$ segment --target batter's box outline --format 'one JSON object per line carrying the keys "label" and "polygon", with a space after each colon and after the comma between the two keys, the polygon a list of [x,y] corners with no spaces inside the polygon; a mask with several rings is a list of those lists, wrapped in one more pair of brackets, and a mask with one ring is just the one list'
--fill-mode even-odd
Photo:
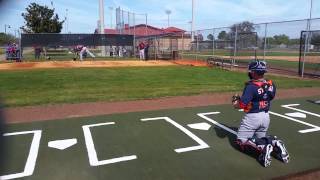
{"label": "batter's box outline", "polygon": [[144,122],[147,121],[149,121],[164,120],[177,128],[188,136],[192,139],[198,143],[198,145],[197,146],[193,146],[189,147],[175,149],[175,152],[180,153],[197,150],[208,148],[211,147],[201,139],[194,134],[190,131],[170,118],[168,117],[157,117],[153,118],[145,118],[140,120]]}
{"label": "batter's box outline", "polygon": [[126,161],[137,159],[137,156],[135,155],[126,156],[109,159],[103,160],[98,160],[97,154],[93,140],[90,128],[95,127],[102,126],[113,125],[116,123],[114,122],[105,122],[107,123],[102,123],[87,125],[82,126],[84,135],[85,141],[86,146],[89,160],[89,162],[91,166],[98,166],[116,163]]}
{"label": "batter's box outline", "polygon": [[6,137],[9,136],[23,135],[28,134],[34,134],[27,160],[23,172],[11,174],[0,176],[0,180],[6,180],[20,178],[28,176],[30,176],[33,174],[36,164],[38,154],[42,132],[41,130],[35,130],[31,131],[22,131],[20,132],[6,133],[2,135]]}

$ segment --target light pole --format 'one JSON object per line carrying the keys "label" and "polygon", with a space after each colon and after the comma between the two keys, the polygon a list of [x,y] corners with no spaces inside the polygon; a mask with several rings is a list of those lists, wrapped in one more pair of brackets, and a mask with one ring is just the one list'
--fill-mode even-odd
{"label": "light pole", "polygon": [[11,26],[6,24],[5,25],[5,34],[7,34],[7,28],[11,28]]}
{"label": "light pole", "polygon": [[166,10],[165,13],[167,14],[168,18],[168,28],[170,26],[169,19],[170,13],[171,15],[171,10]]}
{"label": "light pole", "polygon": [[112,29],[113,28],[112,26],[113,16],[112,18],[113,11],[113,7],[109,7],[110,13],[110,28]]}
{"label": "light pole", "polygon": [[188,21],[188,24],[190,24],[190,31],[192,31],[192,21]]}
{"label": "light pole", "polygon": [[192,0],[192,14],[191,29],[191,40],[194,41],[194,0]]}
{"label": "light pole", "polygon": [[[104,31],[104,0],[99,0],[99,13],[100,25],[99,30],[100,28],[100,34],[105,34]],[[106,51],[105,46],[101,46],[101,54],[102,56],[106,56]]]}
{"label": "light pole", "polygon": [[66,15],[65,19],[66,23],[66,33],[70,32],[68,30],[69,23],[68,14],[68,9],[66,9]]}
{"label": "light pole", "polygon": [[303,56],[302,68],[301,75],[302,79],[304,76],[304,72],[305,64],[306,54],[308,50],[309,52],[310,37],[311,33],[310,35],[311,25],[312,12],[313,6],[313,0],[310,0],[310,4],[309,17],[307,25],[307,34],[305,40],[305,44]]}

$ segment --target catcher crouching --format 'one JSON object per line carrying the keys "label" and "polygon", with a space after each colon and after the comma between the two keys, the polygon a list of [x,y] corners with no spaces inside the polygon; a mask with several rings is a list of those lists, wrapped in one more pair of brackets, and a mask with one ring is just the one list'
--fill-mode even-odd
{"label": "catcher crouching", "polygon": [[267,70],[266,62],[257,60],[250,63],[248,67],[248,75],[250,80],[245,83],[245,87],[243,93],[241,97],[237,95],[232,97],[232,105],[237,109],[243,109],[245,113],[239,127],[237,134],[237,138],[236,143],[241,151],[246,152],[254,151],[254,152],[258,153],[258,160],[265,168],[271,164],[271,154],[275,155],[275,157],[285,163],[289,163],[289,154],[285,147],[284,143],[275,136],[267,135],[267,131],[269,127],[270,119],[268,112],[270,108],[271,102],[274,98],[276,94],[276,88],[273,82],[264,78],[264,74],[268,71]]}

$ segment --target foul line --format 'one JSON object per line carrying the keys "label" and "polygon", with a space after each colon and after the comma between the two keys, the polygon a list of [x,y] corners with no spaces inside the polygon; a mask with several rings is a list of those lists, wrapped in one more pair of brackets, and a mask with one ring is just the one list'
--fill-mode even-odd
{"label": "foul line", "polygon": [[282,107],[293,110],[308,114],[313,116],[320,117],[320,114],[318,114],[307,111],[292,107],[293,106],[298,106],[301,104],[290,104],[286,105],[282,105]]}
{"label": "foul line", "polygon": [[12,174],[0,176],[0,180],[7,180],[11,179],[20,178],[32,175],[34,171],[38,154],[39,148],[42,132],[41,130],[35,130],[33,131],[27,131],[8,133],[2,135],[5,136],[11,136],[29,134],[34,134],[27,160],[23,172],[19,173]]}
{"label": "foul line", "polygon": [[301,130],[297,131],[300,133],[305,134],[303,133],[308,133],[313,132],[320,131],[320,127],[306,122],[292,118],[293,117],[290,117],[280,114],[270,111],[269,112],[270,114],[284,118],[298,123],[303,124],[307,126],[313,127],[311,129]]}
{"label": "foul line", "polygon": [[137,159],[137,157],[136,155],[126,156],[115,158],[104,160],[98,160],[97,153],[94,144],[92,136],[90,129],[92,127],[103,126],[116,124],[113,122],[108,122],[106,123],[101,123],[97,124],[87,125],[82,126],[84,134],[85,142],[88,154],[89,162],[91,166],[97,166],[115,163]]}
{"label": "foul line", "polygon": [[206,116],[209,115],[219,114],[221,112],[208,112],[206,113],[198,113],[197,115],[206,120],[223,129],[235,135],[237,135],[237,132],[223,125],[212,119]]}
{"label": "foul line", "polygon": [[203,149],[205,148],[209,148],[209,145],[202,140],[190,131],[168,117],[157,117],[155,118],[149,118],[141,119],[141,121],[149,121],[160,120],[164,120],[171,124],[183,132],[199,144],[198,146],[194,146],[183,148],[175,149],[175,152],[179,153],[186,152],[190,151]]}

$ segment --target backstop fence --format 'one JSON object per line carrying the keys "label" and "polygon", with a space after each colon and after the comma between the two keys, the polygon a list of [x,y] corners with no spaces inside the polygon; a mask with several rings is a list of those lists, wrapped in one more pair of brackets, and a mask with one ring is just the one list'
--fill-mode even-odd
{"label": "backstop fence", "polygon": [[[181,59],[204,60],[212,59],[214,61],[221,61],[228,62],[227,64],[231,66],[246,67],[249,61],[256,59],[265,60],[272,71],[282,73],[295,75],[299,74],[303,76],[303,74],[314,76],[319,76],[318,64],[320,63],[320,56],[319,45],[320,39],[318,38],[320,27],[320,18],[311,19],[264,23],[256,24],[240,24],[229,27],[214,28],[210,29],[198,30],[195,33],[194,41],[188,41],[192,32],[185,32],[181,37],[183,42],[188,43],[179,51]],[[221,64],[221,62],[216,63]]]}
{"label": "backstop fence", "polygon": [[299,74],[302,75],[320,76],[320,30],[316,30],[318,31],[302,31],[301,34],[300,41],[299,62]]}
{"label": "backstop fence", "polygon": [[[106,34],[66,34],[44,33],[39,34],[21,34],[21,50],[23,59],[44,59],[67,60],[76,60],[78,57],[81,50],[77,49],[82,46],[85,46],[89,52],[93,53],[94,57],[101,57],[105,58],[105,56],[114,57],[133,57],[135,52],[133,41],[133,35]],[[106,50],[106,55],[102,55],[102,47]],[[85,51],[84,57],[86,57],[86,53]]]}
{"label": "backstop fence", "polygon": [[[148,43],[148,49],[149,59],[177,59],[205,61],[209,60],[218,61],[222,61],[231,67],[237,66],[245,68],[249,61],[256,59],[265,60],[272,71],[295,75],[319,75],[318,66],[320,59],[319,42],[320,18],[255,24],[247,22],[232,26],[198,30],[192,33],[188,32],[157,33],[150,31],[146,14],[137,14],[125,11],[118,8],[117,12],[115,32],[107,34],[22,34],[20,40],[20,47],[14,52],[22,54],[23,59],[29,59],[40,58],[35,54],[40,54],[46,58],[63,59],[69,59],[74,57],[72,49],[79,44],[87,46],[97,57],[101,56],[108,57],[133,57],[137,58],[139,54],[137,47],[140,42]],[[106,49],[106,56],[101,53],[101,47]]]}

